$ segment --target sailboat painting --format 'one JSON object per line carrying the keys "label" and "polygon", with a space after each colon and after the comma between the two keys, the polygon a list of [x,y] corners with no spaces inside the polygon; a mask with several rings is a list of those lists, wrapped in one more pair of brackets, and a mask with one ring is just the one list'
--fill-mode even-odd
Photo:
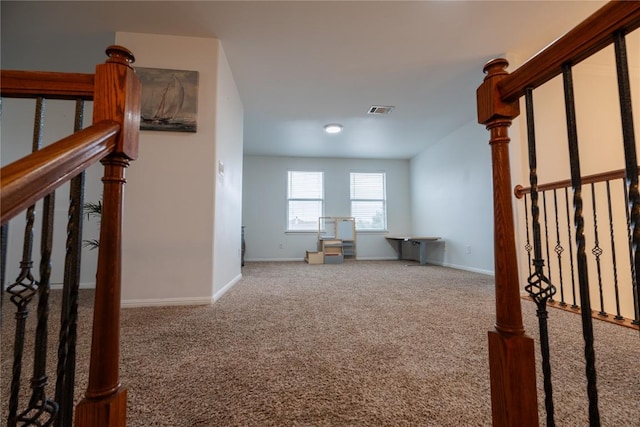
{"label": "sailboat painting", "polygon": [[197,132],[197,109],[199,76],[197,71],[191,71],[137,67],[136,72],[142,84],[141,115],[141,130],[175,131],[180,132]]}

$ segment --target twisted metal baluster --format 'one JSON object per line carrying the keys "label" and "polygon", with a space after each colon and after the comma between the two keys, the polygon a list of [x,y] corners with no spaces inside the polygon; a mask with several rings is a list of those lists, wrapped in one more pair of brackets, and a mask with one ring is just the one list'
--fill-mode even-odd
{"label": "twisted metal baluster", "polygon": [[[71,427],[73,418],[73,400],[75,376],[76,347],[81,256],[82,238],[82,220],[84,200],[84,193],[85,171],[71,180],[67,230],[64,282],[62,300],[60,333],[59,340],[56,391],[55,401],[60,405],[59,417],[54,424],[58,427]],[[74,131],[81,131],[84,114],[84,101],[78,100],[76,104]]]}
{"label": "twisted metal baluster", "polygon": [[[14,355],[7,427],[16,427],[19,401],[19,394],[26,325],[26,320],[28,316],[28,305],[38,291],[38,284],[31,272],[33,265],[32,257],[33,241],[33,228],[35,220],[35,204],[27,208],[23,248],[23,255],[20,264],[20,272],[15,282],[7,287],[7,292],[10,296],[10,300],[16,307],[16,327],[14,341]],[[44,122],[44,115],[45,99],[39,96],[36,100],[36,108],[35,112],[32,151],[37,151],[41,146]]]}
{"label": "twisted metal baluster", "polygon": [[577,301],[576,297],[575,274],[574,262],[573,251],[573,241],[571,233],[571,227],[569,203],[568,188],[565,188],[565,198],[566,218],[568,226],[567,230],[569,246],[569,254],[571,275],[572,291],[572,303],[571,308],[575,310],[579,308],[575,301]]}
{"label": "twisted metal baluster", "polygon": [[[636,273],[640,268],[640,194],[638,188],[638,171],[631,99],[631,92],[627,59],[625,36],[623,31],[614,33],[614,42],[619,94],[623,140],[625,157],[625,168],[629,199],[630,221],[632,241],[633,260],[632,264]],[[634,295],[635,323],[640,322],[640,288],[634,275],[633,285]]]}
{"label": "twisted metal baluster", "polygon": [[614,232],[614,226],[613,219],[611,198],[610,187],[610,179],[605,182],[606,186],[607,201],[609,222],[610,238],[611,248],[613,269],[614,287],[615,298],[616,304],[616,316],[613,318],[617,320],[621,320],[625,319],[621,316],[620,310],[619,289],[616,255],[615,247]]}
{"label": "twisted metal baluster", "polygon": [[49,301],[51,266],[51,254],[53,237],[54,193],[45,197],[43,204],[43,219],[41,245],[40,280],[38,284],[38,296],[37,323],[34,354],[34,367],[33,376],[31,381],[32,393],[29,403],[26,409],[18,415],[17,420],[25,426],[31,425],[44,426],[50,426],[59,411],[57,403],[46,397],[46,387],[48,378],[46,374],[46,362],[47,350]]}
{"label": "twisted metal baluster", "polygon": [[553,191],[554,209],[555,222],[556,236],[556,244],[553,251],[557,254],[559,271],[560,289],[561,298],[560,303],[561,306],[565,306],[567,305],[565,301],[564,294],[563,270],[562,267],[562,256],[564,249],[561,244],[560,237],[560,233],[558,212],[557,192],[555,188]]}
{"label": "twisted metal baluster", "polygon": [[599,245],[598,227],[597,216],[596,196],[595,189],[595,184],[591,182],[592,206],[593,215],[594,239],[594,246],[591,251],[594,256],[596,261],[598,282],[600,303],[600,310],[598,314],[603,317],[607,317],[608,316],[604,309],[603,287],[601,269],[601,264],[600,259],[604,251],[602,249]]}
{"label": "twisted metal baluster", "polygon": [[5,287],[4,288],[6,273],[6,258],[7,254],[8,234],[8,222],[0,227],[0,290],[0,327],[2,326],[3,320],[3,313],[2,308],[4,299]]}
{"label": "twisted metal baluster", "polygon": [[584,218],[582,212],[583,207],[582,190],[577,131],[572,76],[572,69],[570,64],[565,64],[563,68],[563,77],[566,115],[572,186],[574,191],[574,219],[577,254],[578,274],[580,294],[581,312],[586,367],[587,387],[587,393],[589,400],[589,419],[591,427],[601,426],[598,406],[598,396],[596,378],[594,340],[588,277],[587,259],[585,253]]}
{"label": "twisted metal baluster", "polygon": [[532,273],[532,266],[531,268],[532,263],[531,256],[532,246],[530,242],[529,220],[528,215],[529,210],[527,200],[527,193],[524,196],[525,213],[526,235],[526,239],[525,250],[527,251],[528,263],[529,277]]}
{"label": "twisted metal baluster", "polygon": [[[549,241],[547,209],[546,195],[546,191],[542,192],[543,205],[544,225],[545,245],[547,265],[547,278],[551,279],[551,261],[549,249]],[[549,301],[553,301],[553,295],[550,294]]]}
{"label": "twisted metal baluster", "polygon": [[533,231],[534,255],[533,263],[535,272],[528,278],[528,284],[525,289],[537,305],[537,315],[539,323],[545,396],[545,407],[547,414],[547,427],[555,426],[553,397],[549,346],[547,301],[556,293],[555,287],[544,274],[544,262],[542,255],[538,200],[536,147],[533,108],[533,98],[532,89],[527,89],[525,92],[530,175],[531,199],[532,227]]}
{"label": "twisted metal baluster", "polygon": [[[628,190],[627,185],[625,180],[622,180],[623,186],[625,205],[625,212],[627,224],[628,250],[629,257],[630,263],[630,268],[632,283],[636,283],[636,271],[634,262],[633,249],[633,241],[631,227],[631,222],[629,209],[628,196]],[[638,304],[638,300],[635,294],[633,296],[634,308],[634,312],[637,313]],[[636,315],[634,320],[632,320],[632,324],[640,325],[640,318]]]}
{"label": "twisted metal baluster", "polygon": [[[3,320],[3,310],[2,310],[4,299],[5,287],[6,261],[8,238],[8,222],[0,227],[0,295],[0,327],[2,326]],[[2,100],[0,97],[0,123],[2,116]]]}

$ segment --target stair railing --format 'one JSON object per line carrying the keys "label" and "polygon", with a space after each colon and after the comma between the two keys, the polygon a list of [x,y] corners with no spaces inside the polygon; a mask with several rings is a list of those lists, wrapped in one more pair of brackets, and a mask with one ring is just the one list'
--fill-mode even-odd
{"label": "stair railing", "polygon": [[[125,180],[124,169],[138,156],[138,138],[140,119],[140,83],[132,67],[134,57],[128,50],[119,46],[107,47],[108,61],[97,66],[95,74],[86,74],[16,71],[2,71],[0,83],[2,97],[37,98],[33,153],[2,168],[0,190],[2,233],[2,278],[4,284],[7,222],[27,208],[27,225],[24,254],[20,277],[6,290],[17,307],[13,373],[7,425],[104,426],[126,426],[126,389],[121,386],[119,378],[119,325],[121,274],[122,205]],[[88,386],[84,398],[78,405],[73,416],[73,399],[78,288],[84,177],[84,170],[99,160],[104,166],[103,206],[96,283]],[[46,372],[47,324],[53,203],[53,191],[71,180],[71,189],[61,323],[55,398],[47,397],[44,390],[49,376]],[[76,133],[59,141],[40,149],[42,118],[41,109],[45,99],[77,100]],[[31,382],[32,396],[24,407],[19,406],[19,394],[25,319],[28,303],[38,295],[38,320],[34,361],[34,375]],[[43,228],[39,279],[33,278],[31,255],[34,204],[43,198]],[[80,131],[82,119],[82,104],[84,100],[93,100],[93,125]]]}
{"label": "stair railing", "polygon": [[[582,189],[571,70],[575,65],[611,44],[615,46],[625,158],[625,176],[627,188],[634,272],[640,265],[640,195],[638,191],[638,172],[632,119],[628,72],[624,35],[640,27],[640,2],[612,1],[511,73],[506,72],[508,61],[496,58],[485,65],[486,78],[477,91],[478,122],[485,125],[490,134],[493,173],[496,322],[494,329],[489,332],[489,363],[490,367],[493,425],[498,426],[538,426],[537,395],[533,339],[526,334],[523,327],[515,236],[510,171],[508,127],[520,113],[519,99],[524,96],[527,108],[527,133],[529,144],[529,157],[533,243],[533,270],[528,280],[527,289],[538,304],[547,425],[555,426],[548,351],[545,347],[546,320],[545,303],[554,296],[556,289],[545,273],[541,247],[537,179],[537,161],[531,92],[556,76],[563,75],[569,147],[575,230],[574,234],[581,301],[590,426],[600,426],[596,381],[592,323],[585,246]],[[640,292],[635,281],[632,287],[637,298]]]}
{"label": "stair railing", "polygon": [[[620,325],[637,329],[640,325],[638,314],[638,296],[633,291],[634,278],[632,237],[629,222],[628,200],[625,170],[618,170],[581,177],[582,183],[590,188],[585,197],[590,199],[583,213],[593,242],[590,258],[596,267],[590,271],[591,289],[592,317]],[[576,263],[569,204],[571,183],[569,179],[536,186],[543,200],[542,221],[544,231],[541,244],[546,253],[545,273],[558,288],[557,298],[548,300],[548,305],[580,313],[580,293],[577,287]],[[531,276],[531,223],[528,210],[531,188],[517,185],[514,190],[516,198],[523,201],[525,208],[526,239],[524,248],[527,252],[529,272]]]}

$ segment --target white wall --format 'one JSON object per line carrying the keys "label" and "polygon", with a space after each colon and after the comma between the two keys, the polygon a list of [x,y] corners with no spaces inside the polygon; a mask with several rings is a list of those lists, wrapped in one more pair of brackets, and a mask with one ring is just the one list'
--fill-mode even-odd
{"label": "white wall", "polygon": [[215,122],[216,136],[216,164],[212,167],[217,168],[215,195],[215,204],[214,255],[213,259],[214,277],[213,295],[216,300],[227,290],[241,278],[240,268],[241,262],[241,249],[240,245],[242,200],[243,142],[243,107],[227,60],[223,50],[220,45],[217,75],[217,90],[216,105],[217,113]]}
{"label": "white wall", "polygon": [[494,270],[493,259],[493,210],[491,172],[491,159],[487,133],[482,126],[474,122],[470,122],[423,152],[411,159],[412,235],[437,236],[442,238],[442,242],[431,244],[431,250],[427,251],[428,262],[469,270],[492,274]]}
{"label": "white wall", "polygon": [[[127,172],[128,183],[125,192],[124,239],[123,249],[122,298],[125,305],[206,303],[213,301],[215,279],[213,269],[215,227],[236,229],[218,237],[230,247],[239,247],[240,228],[236,221],[229,221],[234,215],[240,218],[240,205],[233,197],[240,187],[241,159],[242,112],[239,100],[218,40],[210,39],[130,33],[117,33],[115,42],[130,49],[136,57],[135,66],[199,71],[198,118],[198,132],[192,133],[141,131],[139,159],[132,163]],[[226,160],[225,169],[231,172],[224,185],[216,186],[216,166],[218,153]],[[238,258],[220,275],[220,281],[231,280],[240,274],[240,263]],[[227,213],[218,215],[217,206],[225,204],[227,196],[230,201]],[[216,199],[216,188],[223,188],[223,193]],[[229,106],[229,110],[222,113],[216,109]],[[216,129],[221,120],[225,123],[223,129]],[[217,283],[216,289],[224,288],[224,283]],[[219,82],[225,87],[217,88]]]}
{"label": "white wall", "polygon": [[[350,216],[349,173],[353,171],[372,171],[386,172],[387,198],[387,223],[389,234],[404,235],[409,234],[411,221],[409,185],[409,160],[378,160],[245,156],[244,160],[243,201],[243,223],[245,227],[246,261],[284,260],[303,260],[306,250],[315,251],[317,246],[317,233],[286,233],[286,205],[287,171],[292,170],[315,171],[323,171],[325,179],[325,216]],[[384,237],[385,233],[361,233],[357,234],[357,259],[396,259],[396,253]]]}

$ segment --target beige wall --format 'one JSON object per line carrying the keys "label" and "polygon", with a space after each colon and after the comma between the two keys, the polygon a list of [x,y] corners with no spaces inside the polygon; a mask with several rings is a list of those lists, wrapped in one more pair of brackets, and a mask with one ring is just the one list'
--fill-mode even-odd
{"label": "beige wall", "polygon": [[[215,279],[212,259],[218,255],[214,251],[214,228],[229,226],[224,222],[234,215],[240,217],[239,203],[230,203],[232,211],[217,221],[215,206],[225,204],[224,195],[216,199],[216,171],[217,157],[222,151],[227,162],[226,169],[241,175],[242,129],[242,117],[241,104],[232,79],[229,79],[219,40],[132,33],[117,33],[115,42],[131,49],[136,57],[135,66],[199,71],[198,118],[198,131],[193,133],[142,131],[140,139],[140,155],[127,172],[128,182],[125,195],[124,232],[126,236],[123,247],[123,282],[122,297],[124,305],[135,305],[208,303],[213,300]],[[229,262],[224,278],[230,284],[240,277],[239,255],[233,262]],[[234,234],[225,235],[233,255],[240,244],[240,227],[233,224]],[[223,113],[217,109],[227,107],[219,101],[219,96],[223,91],[229,100],[230,110]],[[218,127],[219,117],[230,117],[223,132]],[[218,283],[219,290],[226,285]],[[241,188],[237,182],[232,186]]]}

